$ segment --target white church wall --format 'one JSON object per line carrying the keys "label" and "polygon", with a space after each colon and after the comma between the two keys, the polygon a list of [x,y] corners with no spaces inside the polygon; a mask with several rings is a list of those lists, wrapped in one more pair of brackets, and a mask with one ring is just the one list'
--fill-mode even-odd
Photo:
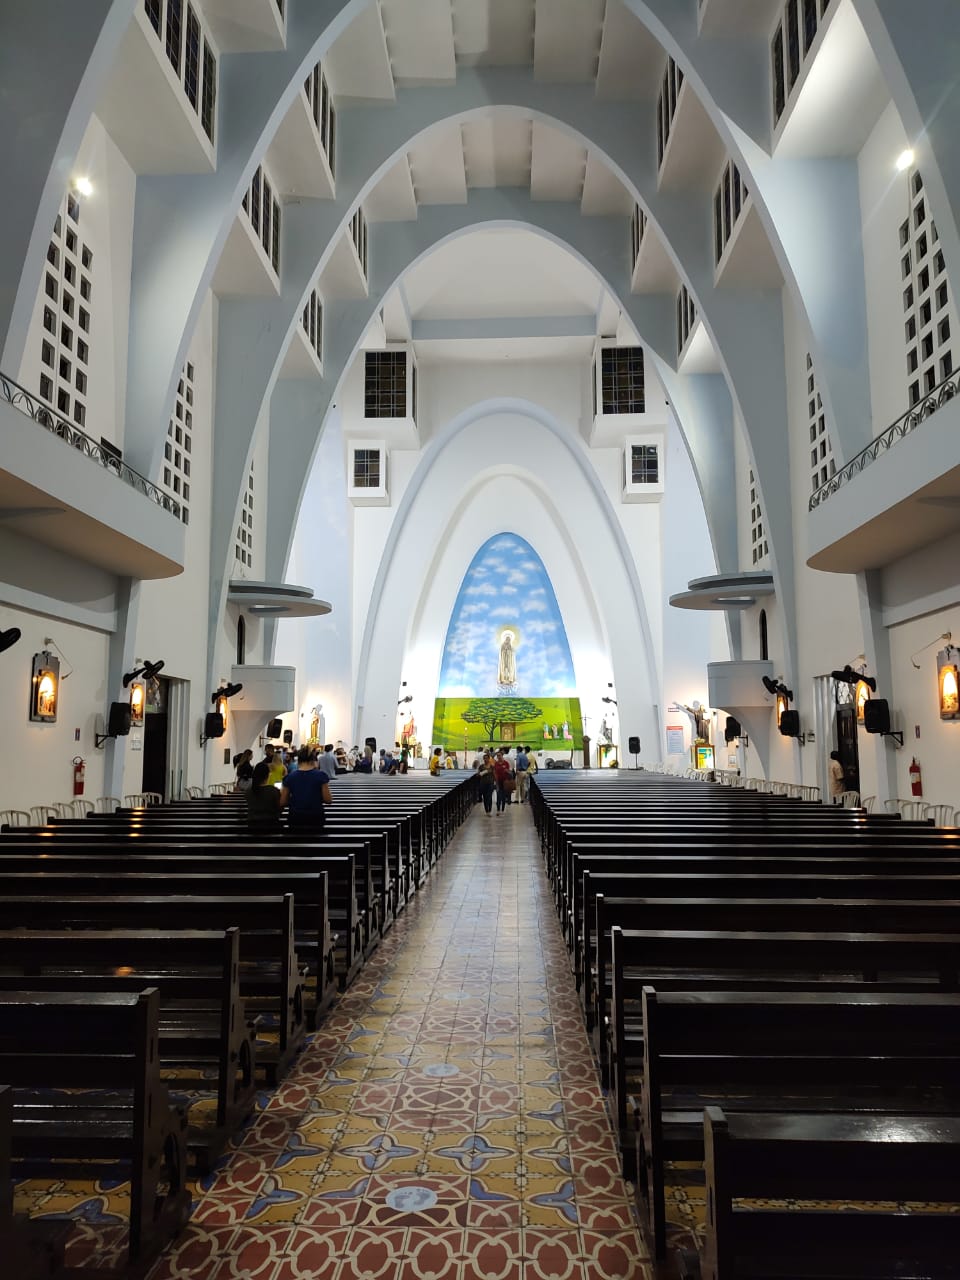
{"label": "white church wall", "polygon": [[[93,188],[91,196],[80,198],[80,218],[75,228],[81,242],[92,250],[91,295],[87,301],[80,296],[80,278],[70,290],[76,300],[74,318],[62,317],[72,330],[71,349],[64,353],[71,362],[71,412],[65,415],[73,423],[72,402],[77,369],[87,369],[86,418],[83,430],[98,442],[102,437],[122,449],[124,436],[128,332],[136,176],[96,116],[91,117],[72,171],[64,176],[64,201],[71,183],[81,176],[89,179]],[[18,380],[33,394],[39,394],[41,370],[53,376],[41,363],[44,305],[50,301],[42,278],[31,320]],[[76,359],[78,341],[89,343],[89,363],[80,366]],[[81,331],[78,321],[81,306],[90,313],[89,333]],[[74,224],[63,218],[63,236]]]}
{"label": "white church wall", "polygon": [[348,747],[356,740],[351,695],[353,683],[353,634],[351,571],[353,539],[352,510],[346,496],[346,479],[341,412],[333,409],[325,426],[309,477],[286,576],[289,581],[312,588],[316,596],[331,603],[332,613],[323,617],[279,622],[275,662],[297,668],[296,710],[284,719],[284,727],[293,729],[296,741],[303,741],[309,733],[311,708],[322,704],[327,741],[348,740]]}

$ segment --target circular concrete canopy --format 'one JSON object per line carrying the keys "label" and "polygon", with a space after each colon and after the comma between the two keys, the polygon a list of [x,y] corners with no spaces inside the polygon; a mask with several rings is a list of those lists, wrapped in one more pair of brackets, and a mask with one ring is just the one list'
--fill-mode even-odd
{"label": "circular concrete canopy", "polygon": [[775,591],[773,575],[769,572],[746,572],[748,573],[714,575],[689,580],[687,592],[676,593],[669,598],[669,603],[674,607],[693,610],[735,611],[751,608],[760,597],[773,595]]}
{"label": "circular concrete canopy", "polygon": [[232,580],[229,584],[228,603],[238,605],[246,612],[255,616],[300,618],[325,615],[331,612],[332,607],[328,602],[316,599],[311,588],[281,583],[254,582],[245,580]]}

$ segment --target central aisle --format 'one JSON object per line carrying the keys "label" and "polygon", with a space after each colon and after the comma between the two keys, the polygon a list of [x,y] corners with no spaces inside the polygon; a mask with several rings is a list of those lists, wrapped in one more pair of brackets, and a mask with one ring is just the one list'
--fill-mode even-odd
{"label": "central aisle", "polygon": [[253,1124],[225,1167],[207,1180],[190,1224],[176,1252],[159,1263],[150,1278],[312,1280],[638,1280],[648,1274],[600,1091],[529,810],[515,805],[499,817],[476,808],[421,891]]}

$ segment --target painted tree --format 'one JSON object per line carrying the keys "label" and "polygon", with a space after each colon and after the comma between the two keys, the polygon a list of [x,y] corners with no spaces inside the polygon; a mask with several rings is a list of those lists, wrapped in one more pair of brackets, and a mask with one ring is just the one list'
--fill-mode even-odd
{"label": "painted tree", "polygon": [[490,741],[499,737],[498,731],[503,723],[522,724],[539,718],[542,714],[541,709],[527,699],[511,697],[498,697],[494,698],[472,699],[461,715],[461,719],[468,724],[480,724],[484,727],[485,740]]}

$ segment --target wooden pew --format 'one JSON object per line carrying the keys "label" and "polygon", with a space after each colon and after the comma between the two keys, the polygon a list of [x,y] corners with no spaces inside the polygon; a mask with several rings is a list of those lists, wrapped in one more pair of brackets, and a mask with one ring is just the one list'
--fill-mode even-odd
{"label": "wooden pew", "polygon": [[[907,900],[856,898],[742,898],[737,895],[712,898],[608,898],[602,894],[595,897],[595,939],[596,971],[584,963],[583,999],[592,1003],[591,1025],[597,1032],[596,1038],[599,1057],[604,1062],[603,1039],[598,1030],[604,1020],[606,997],[610,990],[611,936],[612,927],[694,930],[792,932],[827,932],[948,933],[960,926],[960,900]],[[860,883],[861,894],[872,880]]]}
{"label": "wooden pew", "polygon": [[644,1051],[637,1142],[637,1176],[658,1258],[665,1254],[664,1162],[703,1160],[703,1108],[711,1103],[740,1111],[939,1115],[955,1115],[960,1104],[960,996],[827,993],[691,992],[660,993],[648,986],[643,993]]}
{"label": "wooden pew", "polygon": [[159,993],[150,987],[139,994],[0,992],[0,1078],[13,1088],[12,1164],[15,1177],[75,1176],[80,1168],[89,1176],[130,1178],[131,1190],[129,1255],[132,1263],[144,1264],[181,1230],[190,1212],[190,1195],[185,1183],[185,1115],[171,1108],[160,1074],[158,1049]]}
{"label": "wooden pew", "polygon": [[63,1271],[65,1244],[72,1228],[70,1222],[33,1222],[26,1218],[13,1216],[13,1181],[11,1167],[14,1092],[9,1085],[0,1085],[0,1253],[7,1274],[20,1280],[45,1280]]}
{"label": "wooden pew", "polygon": [[[714,1105],[704,1110],[707,1218],[702,1268],[683,1272],[707,1280],[750,1280],[787,1274],[800,1280],[820,1280],[833,1275],[853,1280],[901,1280],[904,1276],[955,1277],[960,1269],[960,1215],[954,1211],[960,1199],[960,1118],[741,1114],[729,1114]],[[939,1205],[939,1211],[909,1214],[900,1209],[903,1201]],[[800,1208],[795,1202],[834,1201],[838,1207]],[[847,1204],[870,1203],[870,1212],[843,1211]],[[770,1200],[787,1202],[778,1209],[755,1203]]]}
{"label": "wooden pew", "polygon": [[178,1069],[177,1088],[211,1091],[211,1081],[201,1073],[211,1068],[215,1071],[216,1122],[187,1128],[187,1147],[201,1172],[206,1172],[248,1117],[255,1103],[256,1024],[245,1019],[239,991],[240,934],[236,927],[223,931],[158,932],[5,930],[0,933],[0,991],[138,992],[149,985],[160,993],[159,1050],[162,1067]]}
{"label": "wooden pew", "polygon": [[145,929],[169,933],[187,930],[227,929],[236,925],[240,931],[240,990],[248,1019],[259,1013],[276,1026],[278,1044],[258,1042],[257,1058],[271,1084],[285,1072],[301,1046],[306,1033],[303,988],[294,945],[294,907],[292,895],[252,897],[99,896],[94,888],[85,896],[28,895],[15,897],[0,894],[0,929],[80,930]]}

